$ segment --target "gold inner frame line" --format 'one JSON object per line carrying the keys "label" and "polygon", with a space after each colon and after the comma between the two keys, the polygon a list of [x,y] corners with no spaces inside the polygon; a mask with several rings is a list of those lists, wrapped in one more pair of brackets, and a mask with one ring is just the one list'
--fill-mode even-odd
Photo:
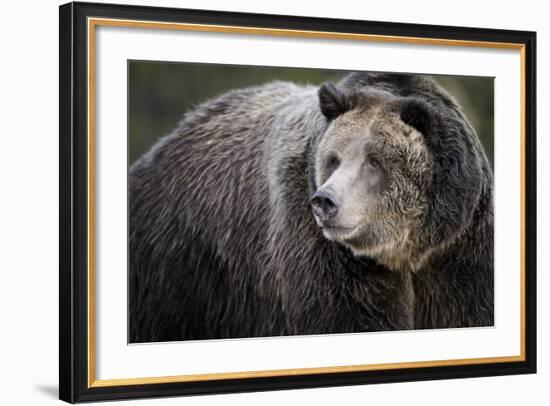
{"label": "gold inner frame line", "polygon": [[[525,93],[525,44],[461,40],[332,32],[218,25],[177,23],[101,18],[87,18],[87,32],[88,130],[88,264],[87,274],[88,296],[87,310],[88,320],[88,388],[132,385],[169,383],[229,379],[257,378],[352,372],[413,368],[518,362],[525,361],[525,216]],[[460,359],[369,364],[255,371],[230,372],[137,378],[95,380],[95,280],[94,276],[95,264],[94,260],[95,224],[95,148],[95,30],[96,26],[124,27],[203,32],[229,33],[252,35],[349,40],[428,45],[490,48],[520,50],[521,80],[521,127],[520,131],[521,143],[521,230],[520,309],[520,334],[521,346],[519,355],[496,357],[487,357]]]}

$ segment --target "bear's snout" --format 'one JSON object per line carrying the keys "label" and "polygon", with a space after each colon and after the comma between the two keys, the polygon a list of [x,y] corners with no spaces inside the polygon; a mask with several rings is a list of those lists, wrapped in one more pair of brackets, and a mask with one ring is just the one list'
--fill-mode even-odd
{"label": "bear's snout", "polygon": [[319,190],[313,195],[311,199],[312,209],[314,214],[320,221],[325,222],[334,218],[337,214],[338,210],[340,206],[338,202],[334,196],[328,191]]}

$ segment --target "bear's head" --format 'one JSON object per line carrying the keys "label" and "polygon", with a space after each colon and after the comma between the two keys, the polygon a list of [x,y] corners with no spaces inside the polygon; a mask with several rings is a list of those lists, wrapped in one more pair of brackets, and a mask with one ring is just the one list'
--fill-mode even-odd
{"label": "bear's head", "polygon": [[471,222],[481,191],[483,179],[482,148],[473,130],[458,108],[448,101],[438,104],[424,97],[397,94],[381,86],[364,87],[354,92],[325,83],[319,90],[319,106],[327,122],[326,130],[315,142],[311,159],[312,207],[313,215],[325,238],[348,247],[357,256],[368,256],[393,269],[417,270],[433,251],[452,242],[464,232]]}

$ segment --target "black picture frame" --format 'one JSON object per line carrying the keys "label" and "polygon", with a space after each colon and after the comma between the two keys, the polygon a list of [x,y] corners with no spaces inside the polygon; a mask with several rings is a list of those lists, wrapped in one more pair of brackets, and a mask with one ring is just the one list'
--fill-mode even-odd
{"label": "black picture frame", "polygon": [[[60,61],[60,104],[59,108],[60,136],[60,240],[59,313],[60,319],[59,398],[68,402],[76,402],[150,397],[241,392],[411,381],[536,373],[536,32],[363,21],[314,18],[121,5],[84,3],[68,3],[60,7],[60,33],[59,37]],[[298,375],[106,386],[92,386],[89,379],[88,324],[88,221],[87,212],[90,202],[87,184],[87,128],[88,122],[87,91],[87,21],[88,17],[265,28],[272,29],[359,34],[369,35],[517,44],[524,51],[524,146],[525,150],[524,173],[524,306],[524,359],[512,362],[480,363],[349,372],[317,373]]]}

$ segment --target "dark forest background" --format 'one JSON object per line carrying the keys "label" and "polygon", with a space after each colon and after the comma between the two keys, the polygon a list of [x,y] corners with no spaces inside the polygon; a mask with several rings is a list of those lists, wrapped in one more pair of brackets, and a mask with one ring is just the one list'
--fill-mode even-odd
{"label": "dark forest background", "polygon": [[[204,64],[138,61],[130,61],[128,65],[129,145],[128,157],[130,165],[152,146],[158,139],[172,131],[177,125],[185,112],[201,102],[231,89],[261,84],[273,80],[285,80],[305,84],[320,84],[326,81],[337,81],[347,72],[330,70],[298,68],[260,67]],[[494,78],[439,75],[430,75],[459,102],[468,118],[476,130],[489,158],[493,163]]]}

